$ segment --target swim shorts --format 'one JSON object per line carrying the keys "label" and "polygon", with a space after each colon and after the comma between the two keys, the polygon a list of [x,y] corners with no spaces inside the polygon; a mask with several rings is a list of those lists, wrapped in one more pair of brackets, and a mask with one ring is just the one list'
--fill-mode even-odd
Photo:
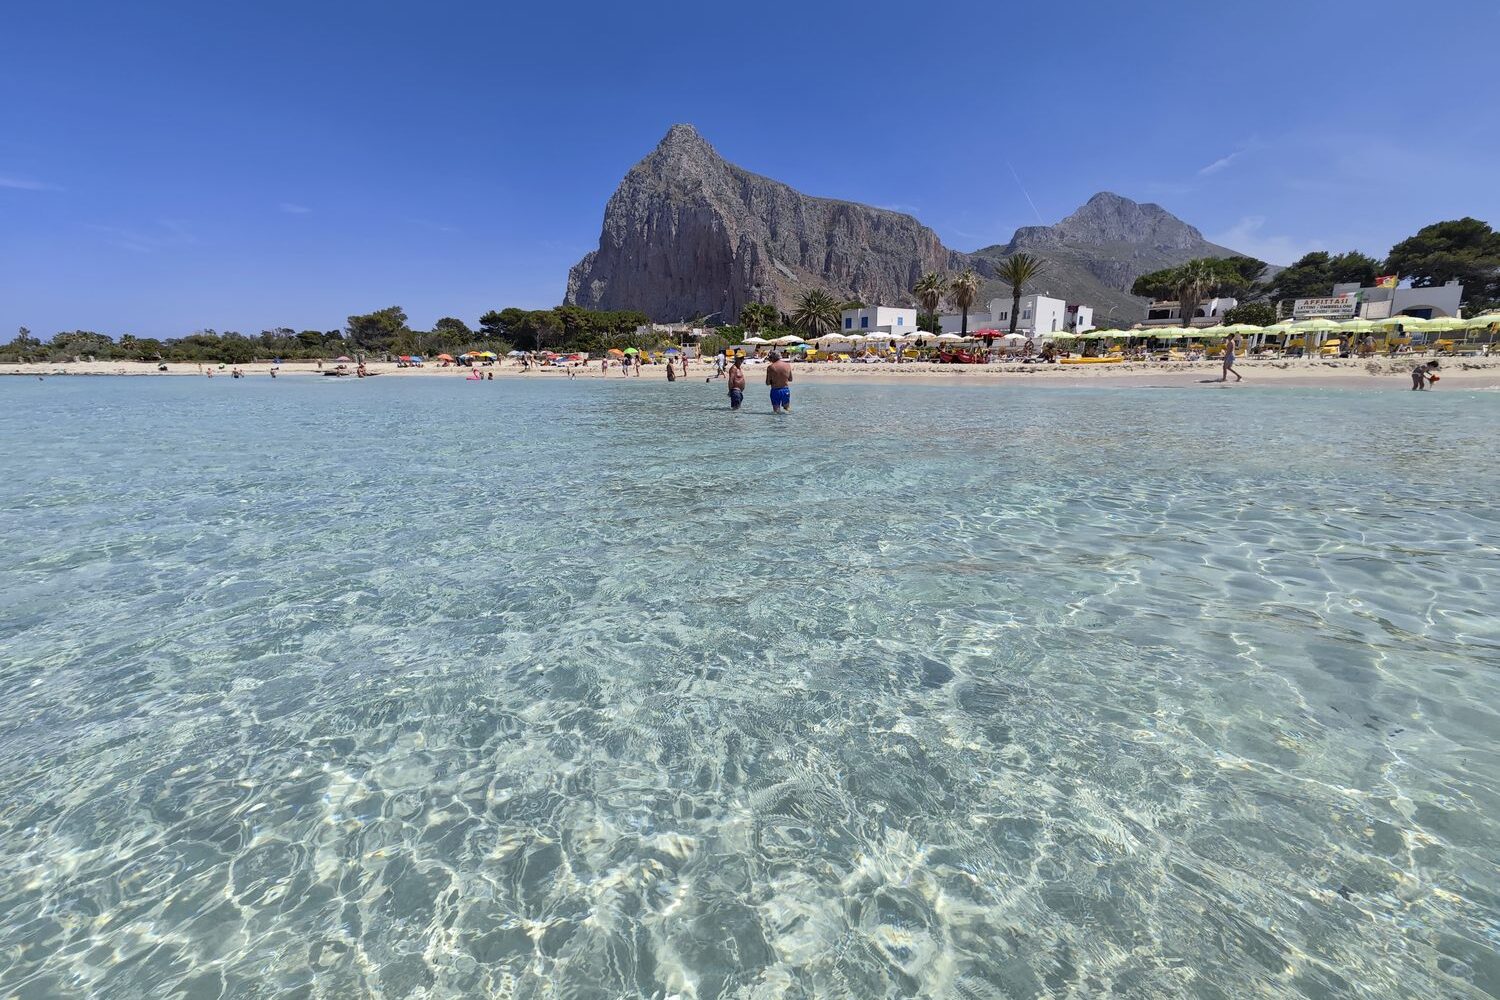
{"label": "swim shorts", "polygon": [[770,389],[770,397],[773,407],[784,408],[790,406],[791,392],[790,387],[780,387]]}
{"label": "swim shorts", "polygon": [[737,389],[733,389],[729,391],[730,404],[732,409],[739,409],[742,404],[744,396],[743,390]]}

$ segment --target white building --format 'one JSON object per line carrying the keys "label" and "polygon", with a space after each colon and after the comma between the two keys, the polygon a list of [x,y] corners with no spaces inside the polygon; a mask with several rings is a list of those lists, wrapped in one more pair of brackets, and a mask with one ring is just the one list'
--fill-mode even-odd
{"label": "white building", "polygon": [[1230,297],[1214,297],[1203,300],[1196,308],[1190,322],[1183,323],[1181,304],[1174,300],[1158,300],[1149,304],[1145,320],[1139,325],[1144,328],[1181,326],[1206,327],[1221,325],[1224,314],[1239,304],[1237,299]]}
{"label": "white building", "polygon": [[[1033,294],[1022,297],[1016,319],[1016,331],[1029,337],[1058,332],[1085,332],[1094,328],[1092,308],[1043,295]],[[1009,332],[1013,303],[1011,299],[996,298],[988,301],[986,313],[969,313],[968,329],[971,333],[981,329],[994,329],[1004,333]],[[962,326],[962,314],[941,315],[941,333],[959,333]]]}
{"label": "white building", "polygon": [[863,334],[882,333],[897,336],[904,336],[917,331],[917,310],[913,308],[876,306],[857,309],[843,310],[840,327],[841,332]]}
{"label": "white building", "polygon": [[1455,279],[1443,285],[1423,288],[1399,287],[1362,287],[1356,283],[1335,284],[1329,297],[1294,300],[1292,316],[1297,320],[1321,317],[1336,320],[1355,318],[1378,320],[1401,314],[1427,319],[1442,317],[1459,317],[1463,286]]}

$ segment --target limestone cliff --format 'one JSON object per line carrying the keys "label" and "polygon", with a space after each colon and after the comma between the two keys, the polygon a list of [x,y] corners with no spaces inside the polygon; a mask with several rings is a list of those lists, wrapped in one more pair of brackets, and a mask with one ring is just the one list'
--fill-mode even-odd
{"label": "limestone cliff", "polygon": [[653,152],[630,170],[607,204],[599,245],[570,271],[565,301],[594,309],[638,309],[662,322],[718,315],[731,322],[747,302],[769,302],[788,312],[804,292],[818,287],[837,297],[889,304],[910,299],[909,289],[925,270],[953,271],[965,265],[964,255],[947,250],[934,232],[908,215],[849,202],[806,196],[785,185],[729,164],[689,125],[674,125]]}

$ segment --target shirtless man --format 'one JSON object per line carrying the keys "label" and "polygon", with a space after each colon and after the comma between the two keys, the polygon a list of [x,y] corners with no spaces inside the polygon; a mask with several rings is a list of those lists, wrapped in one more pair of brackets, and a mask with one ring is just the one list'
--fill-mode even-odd
{"label": "shirtless man", "polygon": [[1230,373],[1235,376],[1236,381],[1243,381],[1243,377],[1235,369],[1236,351],[1239,345],[1239,339],[1237,334],[1231,333],[1225,339],[1223,366],[1220,382],[1226,382]]}
{"label": "shirtless man", "polygon": [[732,410],[738,410],[743,401],[746,382],[742,364],[743,359],[737,357],[732,365],[728,369],[728,393]]}
{"label": "shirtless man", "polygon": [[776,352],[772,352],[766,374],[766,384],[771,387],[770,396],[774,413],[789,413],[791,396],[790,384],[793,380],[792,365]]}

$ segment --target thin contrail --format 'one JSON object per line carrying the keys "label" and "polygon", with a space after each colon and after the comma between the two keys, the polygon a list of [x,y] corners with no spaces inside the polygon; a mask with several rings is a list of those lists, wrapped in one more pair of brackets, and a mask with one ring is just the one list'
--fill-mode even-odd
{"label": "thin contrail", "polygon": [[1031,197],[1024,186],[1015,168],[1007,160],[1007,165],[1026,199],[1032,208],[1039,224],[1046,225],[1040,214],[1040,213]]}

